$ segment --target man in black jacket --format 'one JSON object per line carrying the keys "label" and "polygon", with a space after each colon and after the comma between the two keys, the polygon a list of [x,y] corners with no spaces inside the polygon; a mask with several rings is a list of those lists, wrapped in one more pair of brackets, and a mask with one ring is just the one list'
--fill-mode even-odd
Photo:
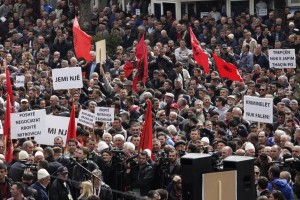
{"label": "man in black jacket", "polygon": [[8,178],[7,178],[6,174],[7,176],[7,168],[5,164],[1,163],[0,164],[0,200],[9,199],[7,198],[11,197],[10,189],[12,184],[12,181]]}
{"label": "man in black jacket", "polygon": [[151,189],[151,184],[154,177],[154,171],[152,165],[147,162],[148,158],[149,160],[149,156],[146,151],[142,151],[139,155],[138,160],[138,166],[133,168],[131,168],[130,163],[128,164],[125,175],[125,183],[128,187],[139,195],[143,196],[147,196],[148,193]]}
{"label": "man in black jacket", "polygon": [[59,178],[55,179],[51,185],[49,194],[50,196],[50,200],[72,200],[71,190],[70,189],[70,185],[68,181],[68,170],[66,167],[62,166],[60,167],[59,167],[57,171],[58,177]]}

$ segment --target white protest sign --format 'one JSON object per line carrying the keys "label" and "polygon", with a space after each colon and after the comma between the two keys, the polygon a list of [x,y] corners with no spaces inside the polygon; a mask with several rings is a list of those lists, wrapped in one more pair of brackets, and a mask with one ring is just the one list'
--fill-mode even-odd
{"label": "white protest sign", "polygon": [[0,135],[4,134],[2,133],[4,132],[2,123],[0,121]]}
{"label": "white protest sign", "polygon": [[140,9],[136,9],[136,15],[140,15]]}
{"label": "white protest sign", "polygon": [[264,98],[249,96],[244,96],[244,117],[246,120],[258,122],[269,123],[273,123],[273,99],[269,98]]}
{"label": "white protest sign", "polygon": [[52,70],[53,86],[54,90],[69,89],[77,88],[81,88],[83,87],[82,74],[82,69],[79,67],[73,67],[69,68],[55,69]]}
{"label": "white protest sign", "polygon": [[61,136],[65,144],[67,136],[68,126],[70,117],[64,117],[51,115],[47,115],[46,118],[46,129],[47,129],[42,135],[34,137],[36,138],[34,139],[38,142],[36,143],[47,145],[54,145],[54,138],[57,136]]}
{"label": "white protest sign", "polygon": [[[46,128],[47,130],[41,135],[35,137],[35,141],[37,141],[37,143],[47,145],[54,145],[54,138],[58,136],[62,137],[64,144],[66,144],[67,134],[70,117],[64,117],[51,115],[47,115],[46,118]],[[75,123],[77,124],[77,118]]]}
{"label": "white protest sign", "polygon": [[24,87],[25,83],[25,76],[16,76],[16,85],[15,83],[16,87]]}
{"label": "white protest sign", "polygon": [[43,110],[27,111],[28,112],[12,113],[11,116],[11,127],[12,139],[24,138],[29,137],[33,137],[41,135],[47,131],[46,126],[46,119],[45,121],[46,116],[46,112],[43,108]]}
{"label": "white protest sign", "polygon": [[200,15],[201,19],[202,18],[208,15],[208,12],[201,12]]}
{"label": "white protest sign", "polygon": [[269,58],[270,68],[296,68],[296,60],[295,49],[269,49]]}
{"label": "white protest sign", "polygon": [[95,110],[96,117],[95,121],[108,122],[113,122],[114,120],[114,108],[102,107],[96,107]]}
{"label": "white protest sign", "polygon": [[86,110],[81,109],[78,117],[78,123],[79,123],[86,126],[93,128],[94,127],[95,119],[95,114]]}
{"label": "white protest sign", "polygon": [[259,11],[258,15],[262,17],[263,16],[267,16],[268,12],[268,10],[266,9],[259,9]]}

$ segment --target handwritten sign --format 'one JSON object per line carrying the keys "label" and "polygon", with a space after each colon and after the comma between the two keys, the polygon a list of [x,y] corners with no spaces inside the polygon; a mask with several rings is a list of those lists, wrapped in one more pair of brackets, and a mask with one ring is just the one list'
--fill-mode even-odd
{"label": "handwritten sign", "polygon": [[113,122],[114,120],[114,108],[102,107],[96,107],[95,110],[96,117],[95,121],[108,122]]}
{"label": "handwritten sign", "polygon": [[258,122],[269,123],[273,123],[273,99],[269,98],[264,98],[249,96],[244,96],[244,117],[246,120]]}
{"label": "handwritten sign", "polygon": [[78,117],[78,123],[79,123],[86,126],[93,128],[94,127],[95,119],[95,114],[86,110],[81,109]]}
{"label": "handwritten sign", "polygon": [[269,52],[269,58],[270,68],[296,68],[296,60],[295,49],[270,49]]}
{"label": "handwritten sign", "polygon": [[24,87],[25,83],[25,76],[16,76],[16,85],[15,83],[16,87]]}

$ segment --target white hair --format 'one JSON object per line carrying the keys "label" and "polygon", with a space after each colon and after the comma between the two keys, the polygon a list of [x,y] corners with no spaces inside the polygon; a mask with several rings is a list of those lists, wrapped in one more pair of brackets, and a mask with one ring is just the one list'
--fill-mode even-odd
{"label": "white hair", "polygon": [[125,137],[121,134],[117,134],[113,137],[113,141],[117,140],[115,139],[120,139],[124,141],[125,141]]}
{"label": "white hair", "polygon": [[177,130],[175,126],[173,125],[169,125],[167,128],[167,131],[168,129],[169,133],[173,133],[178,131]]}
{"label": "white hair", "polygon": [[126,152],[126,150],[129,152],[134,152],[135,150],[135,145],[133,143],[129,142],[125,142],[123,146],[123,148]]}

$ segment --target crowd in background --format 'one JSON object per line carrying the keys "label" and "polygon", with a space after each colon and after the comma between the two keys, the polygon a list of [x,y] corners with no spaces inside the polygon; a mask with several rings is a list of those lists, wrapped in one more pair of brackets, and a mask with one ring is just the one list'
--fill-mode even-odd
{"label": "crowd in background", "polygon": [[[245,12],[237,13],[232,17],[228,17],[217,4],[202,19],[194,13],[183,14],[181,19],[175,19],[174,11],[170,10],[158,17],[148,13],[149,1],[134,0],[130,2],[131,12],[122,11],[117,1],[108,1],[108,6],[101,10],[96,6],[92,7],[91,20],[80,25],[83,31],[92,36],[118,42],[112,52],[108,52],[105,63],[97,63],[95,49],[91,49],[92,61],[88,62],[75,56],[74,50],[72,28],[74,19],[79,13],[80,1],[57,0],[56,7],[51,7],[46,0],[42,1],[41,9],[34,0],[1,0],[0,12],[0,119],[4,122],[7,89],[5,69],[9,69],[13,86],[14,109],[18,112],[45,109],[48,115],[69,117],[73,100],[76,118],[82,108],[95,113],[95,107],[112,107],[116,110],[113,123],[96,122],[94,128],[77,124],[76,138],[64,142],[59,136],[54,139],[52,147],[39,144],[32,138],[25,138],[14,140],[13,161],[8,164],[5,160],[4,143],[0,141],[0,200],[8,199],[12,200],[31,199],[42,200],[91,199],[160,199],[183,200],[180,157],[190,153],[209,153],[214,155],[218,170],[222,170],[222,163],[225,158],[231,155],[255,157],[254,171],[257,199],[300,199],[298,174],[300,149],[300,121],[297,71],[300,55],[300,10],[293,13],[286,6],[284,18],[276,18],[276,13],[268,8],[268,15],[263,17]],[[244,95],[273,99],[274,105],[273,111],[274,119],[273,123],[259,123],[246,121],[243,114]],[[82,89],[53,90],[51,69],[81,66],[84,78]],[[138,64],[135,48],[143,34],[148,52],[148,77],[146,82],[140,81],[133,87],[132,75],[127,76],[123,68],[125,63]],[[295,49],[296,66],[292,68],[269,68],[269,49]],[[152,150],[138,151],[148,100],[152,102],[153,130]],[[212,57],[211,52],[236,66],[243,80],[239,82],[221,78]],[[194,61],[189,30],[190,26],[203,50],[208,55],[210,72],[205,74],[202,67]],[[25,87],[15,87],[16,76],[25,75]],[[266,2],[260,1],[256,8],[265,8]],[[140,9],[141,15],[135,15],[135,9]]]}

